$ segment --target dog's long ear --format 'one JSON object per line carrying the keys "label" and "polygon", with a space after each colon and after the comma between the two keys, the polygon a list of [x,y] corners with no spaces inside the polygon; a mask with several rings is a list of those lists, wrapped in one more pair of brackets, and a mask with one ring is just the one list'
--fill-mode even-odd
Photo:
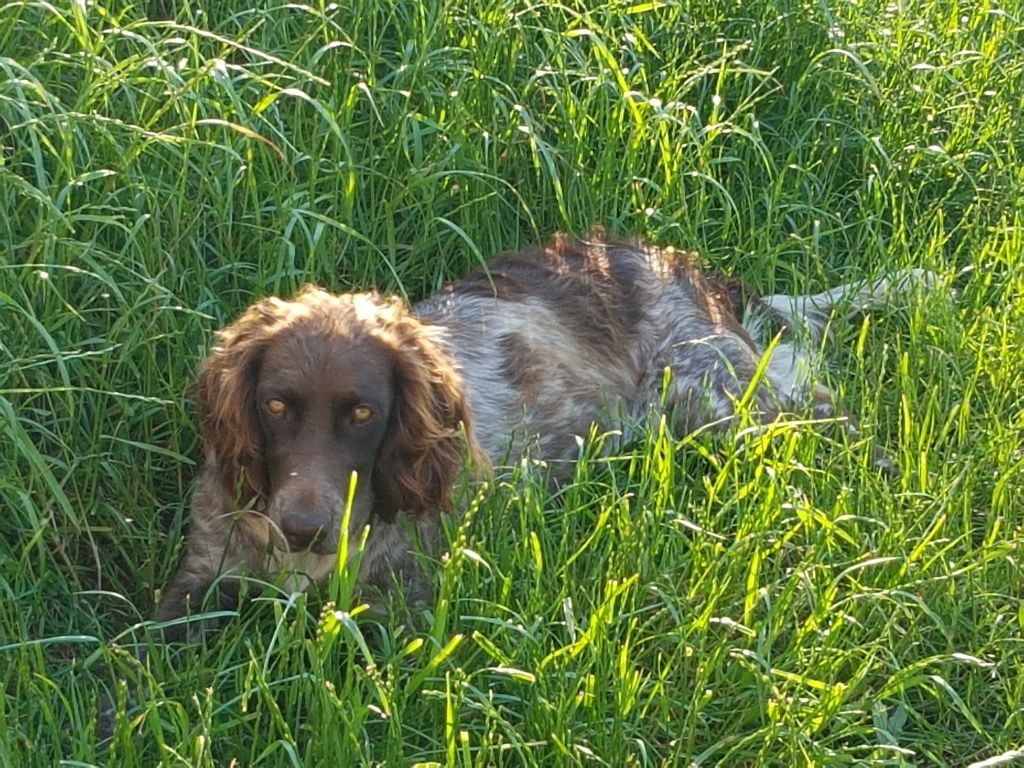
{"label": "dog's long ear", "polygon": [[393,353],[396,382],[396,395],[387,434],[378,456],[373,477],[377,514],[390,522],[400,510],[414,515],[450,509],[453,490],[463,466],[464,452],[476,471],[487,464],[473,436],[470,409],[460,378],[442,342],[434,337],[430,330],[407,312],[398,301],[381,310],[392,317],[388,343]]}
{"label": "dog's long ear", "polygon": [[221,473],[225,492],[235,500],[243,502],[266,493],[267,487],[267,471],[263,453],[263,439],[257,411],[256,391],[262,358],[276,328],[283,319],[285,303],[276,299],[265,299],[249,307],[235,322],[217,333],[218,340],[197,378],[195,396],[200,432],[207,456],[216,461]]}

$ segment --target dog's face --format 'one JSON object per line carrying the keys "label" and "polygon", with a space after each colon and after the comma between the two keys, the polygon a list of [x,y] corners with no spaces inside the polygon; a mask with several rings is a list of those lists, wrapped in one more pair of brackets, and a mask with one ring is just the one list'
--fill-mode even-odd
{"label": "dog's face", "polygon": [[350,533],[358,533],[369,521],[374,504],[373,471],[390,422],[395,394],[395,379],[392,356],[377,340],[366,338],[356,340],[299,333],[283,333],[264,353],[255,394],[261,432],[268,489],[265,512],[293,550],[308,550],[324,555],[338,551],[340,528],[354,474],[355,489],[350,516]]}
{"label": "dog's face", "polygon": [[[222,486],[231,506],[248,505],[268,518],[276,548],[329,554],[337,551],[353,472],[356,476],[348,535],[359,535],[367,523],[392,520],[399,511],[412,515],[435,514],[448,507],[452,490],[462,465],[461,425],[469,426],[469,407],[451,361],[433,335],[397,301],[384,301],[371,294],[334,295],[308,288],[292,301],[267,299],[253,305],[234,323],[218,333],[220,342],[198,376],[197,405],[204,445],[222,475]],[[469,452],[477,457],[480,452],[470,436]]]}

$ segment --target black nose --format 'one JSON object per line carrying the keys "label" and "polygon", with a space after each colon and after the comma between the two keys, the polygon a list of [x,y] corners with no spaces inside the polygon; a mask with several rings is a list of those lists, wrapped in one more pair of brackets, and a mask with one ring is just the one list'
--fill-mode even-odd
{"label": "black nose", "polygon": [[318,515],[295,513],[287,516],[282,520],[282,530],[289,544],[293,550],[305,550],[313,547],[327,535],[328,521]]}

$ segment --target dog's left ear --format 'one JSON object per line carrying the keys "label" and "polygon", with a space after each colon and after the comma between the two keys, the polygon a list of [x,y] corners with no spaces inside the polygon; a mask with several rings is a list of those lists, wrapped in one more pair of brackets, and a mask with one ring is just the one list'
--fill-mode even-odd
{"label": "dog's left ear", "polygon": [[471,413],[460,378],[442,342],[397,302],[386,310],[395,313],[388,341],[394,356],[396,394],[387,435],[378,455],[373,478],[377,515],[390,522],[400,510],[415,515],[447,510],[451,507],[452,492],[461,472],[465,455],[474,463],[485,461],[472,433]]}

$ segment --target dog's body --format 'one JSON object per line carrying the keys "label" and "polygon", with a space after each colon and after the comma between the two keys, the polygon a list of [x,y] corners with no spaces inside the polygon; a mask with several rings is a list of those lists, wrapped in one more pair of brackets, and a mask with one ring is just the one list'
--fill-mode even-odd
{"label": "dog's body", "polygon": [[[679,433],[728,422],[742,397],[762,419],[810,406],[819,417],[833,416],[831,392],[812,381],[814,358],[832,308],[845,301],[853,311],[884,303],[890,282],[850,286],[811,296],[754,296],[737,282],[702,274],[692,256],[639,243],[609,242],[598,234],[585,241],[558,235],[549,247],[505,256],[407,311],[402,302],[365,294],[332,295],[310,288],[290,302],[267,298],[218,335],[220,342],[200,375],[197,401],[207,458],[192,505],[192,527],[184,562],[164,594],[157,618],[167,621],[197,609],[220,573],[227,600],[238,571],[265,578],[283,570],[287,587],[301,589],[335,569],[341,535],[349,535],[349,551],[356,551],[365,526],[371,526],[358,575],[362,583],[384,590],[399,582],[413,602],[429,594],[409,533],[429,552],[465,461],[480,469],[528,450],[545,459],[556,478],[567,475],[593,425],[627,435],[652,412],[666,409]],[[353,470],[358,474],[348,531],[339,530]],[[778,333],[781,338],[762,367],[765,344]]]}

